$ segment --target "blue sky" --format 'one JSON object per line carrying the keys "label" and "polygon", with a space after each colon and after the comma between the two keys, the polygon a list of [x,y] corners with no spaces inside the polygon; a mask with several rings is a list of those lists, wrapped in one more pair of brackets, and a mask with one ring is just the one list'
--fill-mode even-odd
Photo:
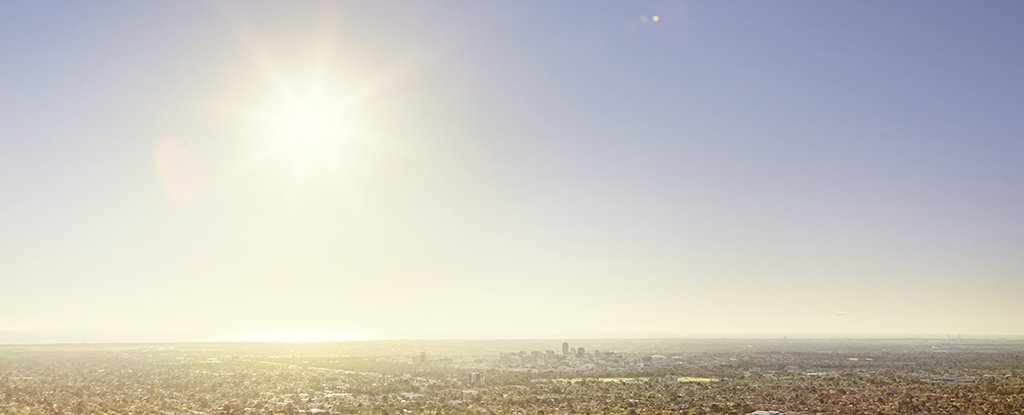
{"label": "blue sky", "polygon": [[[204,339],[253,330],[315,329],[365,333],[367,337],[732,336],[907,334],[1024,334],[1020,305],[1024,202],[1020,105],[1024,5],[1014,2],[766,2],[444,2],[241,3],[21,2],[0,4],[0,185],[4,191],[0,205],[0,330],[103,332],[89,340]],[[285,88],[300,89],[319,75],[332,87],[322,95],[355,102],[343,117],[357,123],[313,141],[244,116]],[[122,339],[109,332],[151,332]],[[552,316],[589,315],[578,322]]]}

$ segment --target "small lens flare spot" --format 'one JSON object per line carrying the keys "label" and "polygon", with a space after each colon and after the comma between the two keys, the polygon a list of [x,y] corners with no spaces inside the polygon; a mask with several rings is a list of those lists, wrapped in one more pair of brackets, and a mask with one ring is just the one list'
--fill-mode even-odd
{"label": "small lens flare spot", "polygon": [[184,205],[191,204],[199,198],[201,186],[198,158],[193,147],[189,145],[189,141],[178,139],[164,139],[159,142],[155,148],[153,157],[155,170],[159,183],[165,194],[172,202]]}
{"label": "small lens flare spot", "polygon": [[660,22],[661,18],[660,15],[654,15],[651,19],[652,22],[656,23]]}

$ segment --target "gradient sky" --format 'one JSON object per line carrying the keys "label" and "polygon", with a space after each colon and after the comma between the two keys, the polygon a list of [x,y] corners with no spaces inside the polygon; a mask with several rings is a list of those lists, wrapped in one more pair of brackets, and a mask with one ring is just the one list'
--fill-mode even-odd
{"label": "gradient sky", "polygon": [[[0,342],[197,340],[236,339],[271,330],[314,330],[344,338],[807,336],[988,334],[1024,336],[1024,116],[1024,4],[1017,2],[862,1],[858,2],[476,2],[91,2],[0,2]],[[349,104],[330,121],[330,139],[306,140],[276,127],[283,91],[305,91]]]}

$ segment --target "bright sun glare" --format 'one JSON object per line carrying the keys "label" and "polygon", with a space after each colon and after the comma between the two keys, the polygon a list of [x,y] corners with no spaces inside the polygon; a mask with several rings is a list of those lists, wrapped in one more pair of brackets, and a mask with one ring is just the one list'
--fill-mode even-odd
{"label": "bright sun glare", "polygon": [[313,91],[303,96],[291,96],[274,105],[268,113],[268,121],[271,127],[274,141],[278,142],[279,146],[302,158],[319,155],[336,153],[341,150],[355,138],[350,111],[340,99],[330,99],[324,96],[326,91]]}
{"label": "bright sun glare", "polygon": [[[291,170],[292,178],[303,181],[317,177],[346,180],[354,165],[358,165],[369,144],[363,126],[368,114],[363,99],[375,94],[389,81],[389,73],[375,73],[367,79],[355,82],[344,74],[340,64],[333,64],[331,49],[326,47],[310,56],[275,59],[253,40],[255,61],[265,76],[264,83],[248,90],[263,90],[262,98],[256,96],[254,102],[244,102],[227,109],[228,113],[237,114],[246,122],[239,126],[259,144],[246,164],[265,161],[282,165]],[[307,61],[313,64],[296,63]]]}
{"label": "bright sun glare", "polygon": [[373,337],[366,333],[343,330],[309,329],[265,329],[263,330],[252,330],[228,336],[228,341],[251,342],[271,342],[292,343],[315,342],[327,342],[350,341],[371,340]]}

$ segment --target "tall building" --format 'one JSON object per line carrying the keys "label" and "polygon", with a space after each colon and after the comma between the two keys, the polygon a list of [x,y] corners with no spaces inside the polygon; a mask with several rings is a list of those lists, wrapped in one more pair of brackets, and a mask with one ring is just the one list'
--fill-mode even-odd
{"label": "tall building", "polygon": [[579,356],[583,356],[586,355],[586,351],[584,347],[583,348],[582,346],[577,349],[577,353]]}
{"label": "tall building", "polygon": [[568,355],[569,353],[569,343],[567,342],[563,342],[562,345],[562,352],[564,355]]}

